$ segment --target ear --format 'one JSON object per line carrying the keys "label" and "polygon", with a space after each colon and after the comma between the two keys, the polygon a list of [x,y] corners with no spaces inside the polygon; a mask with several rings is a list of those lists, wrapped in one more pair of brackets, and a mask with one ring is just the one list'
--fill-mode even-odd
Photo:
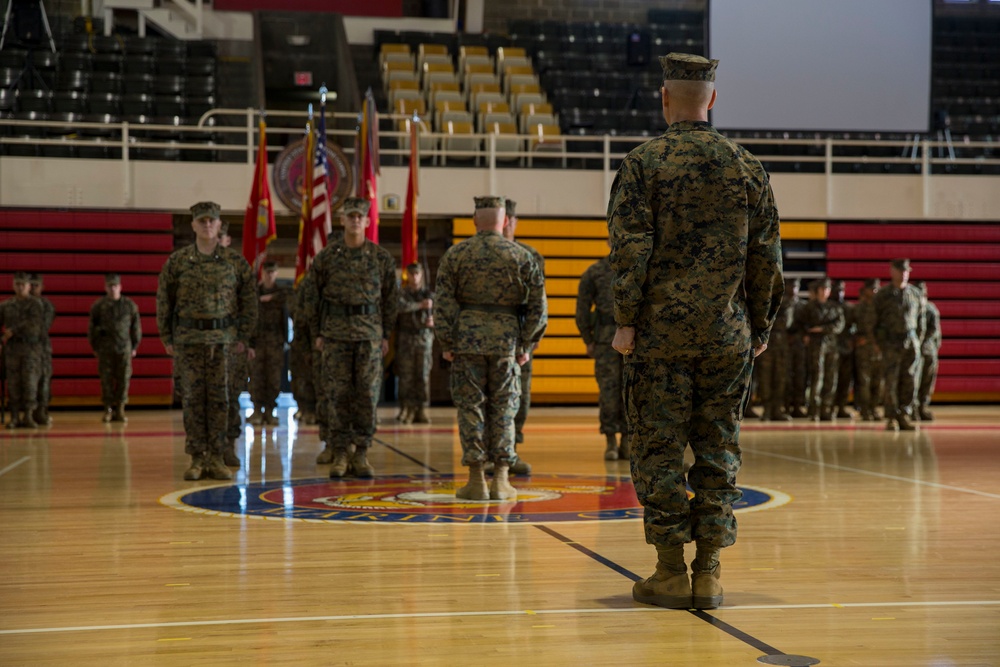
{"label": "ear", "polygon": [[717,97],[717,90],[713,89],[712,95],[709,103],[707,109],[712,109],[716,101]]}

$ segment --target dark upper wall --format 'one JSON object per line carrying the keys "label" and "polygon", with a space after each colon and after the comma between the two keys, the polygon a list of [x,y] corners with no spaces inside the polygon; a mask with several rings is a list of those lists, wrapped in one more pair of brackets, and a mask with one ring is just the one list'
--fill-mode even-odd
{"label": "dark upper wall", "polygon": [[502,0],[488,0],[485,4],[484,29],[489,32],[507,33],[507,21],[513,19],[552,20],[572,22],[591,21],[636,23],[641,24],[647,23],[647,14],[650,9],[703,10],[705,6],[705,0]]}

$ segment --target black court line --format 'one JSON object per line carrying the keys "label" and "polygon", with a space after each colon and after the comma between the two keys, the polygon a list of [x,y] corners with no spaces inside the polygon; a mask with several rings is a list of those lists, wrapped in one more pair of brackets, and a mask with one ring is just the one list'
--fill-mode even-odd
{"label": "black court line", "polygon": [[[689,609],[689,613],[723,631],[735,638],[761,651],[767,655],[786,655],[784,652],[701,610]],[[634,581],[641,581],[643,577],[606,558],[586,547],[561,534],[545,525],[533,524],[534,527],[550,535],[587,556]]]}
{"label": "black court line", "polygon": [[378,443],[386,447],[395,453],[420,466],[430,472],[435,473],[440,473],[440,471],[420,460],[406,453],[394,446],[378,438],[373,437],[373,441]]}

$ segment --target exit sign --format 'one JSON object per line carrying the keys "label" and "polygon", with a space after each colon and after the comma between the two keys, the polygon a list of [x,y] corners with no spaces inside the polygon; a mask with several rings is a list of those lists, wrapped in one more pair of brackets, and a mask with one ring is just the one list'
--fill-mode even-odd
{"label": "exit sign", "polygon": [[300,86],[313,86],[313,79],[312,72],[305,71],[307,72],[294,72],[294,79],[295,85]]}

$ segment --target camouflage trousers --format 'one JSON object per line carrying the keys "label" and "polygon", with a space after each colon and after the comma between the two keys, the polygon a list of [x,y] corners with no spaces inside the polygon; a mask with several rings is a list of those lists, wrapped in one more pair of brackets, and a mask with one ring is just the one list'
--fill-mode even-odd
{"label": "camouflage trousers", "polygon": [[520,383],[521,369],[513,356],[494,356],[461,354],[456,356],[451,368],[450,385],[453,402],[456,406],[460,440],[463,452],[462,464],[468,466],[477,462],[511,463],[516,460],[514,420],[517,410],[521,387]]}
{"label": "camouflage trousers", "polygon": [[289,363],[291,375],[291,387],[293,396],[300,410],[308,412],[315,412],[317,399],[315,378],[316,372],[313,362],[314,357],[313,340],[309,338],[307,330],[303,329],[291,342]]}
{"label": "camouflage trousers", "polygon": [[174,362],[178,370],[182,401],[184,426],[186,435],[185,452],[190,455],[209,454],[220,454],[226,440],[230,398],[229,345],[225,344],[202,345],[198,344],[177,344],[175,348]]}
{"label": "camouflage trousers", "polygon": [[599,411],[600,433],[607,434],[626,433],[627,429],[622,396],[622,382],[623,364],[622,355],[611,347],[609,343],[601,344],[594,344],[594,358],[595,376],[599,391]]}
{"label": "camouflage trousers", "polygon": [[102,350],[97,352],[99,378],[100,380],[102,405],[108,407],[119,405],[125,405],[128,401],[128,392],[130,380],[132,373],[132,355],[130,350],[120,352],[112,350]]}
{"label": "camouflage trousers", "polygon": [[254,405],[262,407],[268,412],[276,407],[278,397],[280,393],[282,376],[284,369],[284,343],[279,338],[256,340],[255,357],[250,363],[251,386],[250,391]]}
{"label": "camouflage trousers", "polygon": [[786,404],[790,407],[796,408],[806,406],[806,393],[808,385],[808,367],[806,349],[805,345],[799,340],[794,339],[789,341],[789,347],[787,367],[788,372],[786,390]]}
{"label": "camouflage trousers", "polygon": [[755,361],[755,372],[758,377],[758,400],[768,414],[774,415],[784,410],[786,402],[786,389],[788,382],[788,348],[787,341],[777,339],[773,337],[768,347]]}
{"label": "camouflage trousers", "polygon": [[936,378],[938,373],[938,355],[936,352],[932,354],[922,354],[921,361],[920,379],[916,395],[917,406],[926,408],[930,405],[936,382]]}
{"label": "camouflage trousers", "polygon": [[3,351],[5,357],[7,386],[10,399],[10,406],[12,411],[23,410],[33,412],[38,404],[39,386],[43,372],[44,352],[40,343],[30,343],[11,340],[5,344]]}
{"label": "camouflage trousers", "polygon": [[531,387],[532,371],[533,353],[529,353],[528,361],[520,367],[520,397],[517,411],[514,419],[515,431],[515,440],[516,444],[520,444],[524,442],[523,428],[527,418],[531,402]]}
{"label": "camouflage trousers", "polygon": [[401,406],[415,408],[430,405],[430,375],[433,358],[432,354],[433,336],[400,332],[397,338],[395,367],[399,382],[399,402]]}
{"label": "camouflage trousers", "polygon": [[812,411],[830,411],[833,405],[837,386],[839,365],[838,351],[835,343],[811,342],[807,348],[807,352],[810,386],[809,404]]}
{"label": "camouflage trousers", "polygon": [[884,396],[885,418],[894,418],[902,414],[910,415],[916,393],[915,380],[919,363],[918,346],[915,335],[905,340],[881,346],[885,375]]}
{"label": "camouflage trousers", "polygon": [[839,408],[843,408],[848,404],[848,400],[852,386],[855,384],[854,367],[854,352],[851,350],[840,349],[838,353],[838,366],[837,385],[835,395],[834,405]]}
{"label": "camouflage trousers", "polygon": [[[741,465],[739,426],[748,402],[753,364],[750,351],[744,354],[707,355],[698,357],[642,360],[627,358],[624,372],[624,398],[632,449],[631,472],[637,496],[644,508],[644,529],[647,543],[659,546],[677,545],[692,541],[718,548],[730,546],[737,540],[737,522],[731,507],[743,497],[736,485],[736,477]],[[683,457],[689,444],[696,460],[685,478]],[[689,500],[687,489],[688,484],[694,494]]]}
{"label": "camouflage trousers", "polygon": [[863,414],[873,412],[881,401],[883,380],[882,357],[875,345],[869,342],[856,347],[854,352],[855,372],[855,405]]}
{"label": "camouflage trousers", "polygon": [[382,365],[381,340],[345,341],[325,339],[322,354],[322,382],[320,398],[321,413],[320,438],[334,449],[347,449],[351,444],[360,449],[368,449],[376,429],[376,410],[381,389],[383,369]]}
{"label": "camouflage trousers", "polygon": [[235,353],[235,346],[230,345],[228,350],[229,358],[229,400],[228,404],[226,438],[231,441],[240,437],[242,430],[243,424],[239,400],[241,394],[249,388],[249,360],[246,351],[241,354]]}
{"label": "camouflage trousers", "polygon": [[51,401],[51,382],[53,374],[53,354],[51,340],[48,336],[45,336],[42,348],[42,359],[41,372],[38,383],[37,394],[37,406],[43,409],[47,409]]}

